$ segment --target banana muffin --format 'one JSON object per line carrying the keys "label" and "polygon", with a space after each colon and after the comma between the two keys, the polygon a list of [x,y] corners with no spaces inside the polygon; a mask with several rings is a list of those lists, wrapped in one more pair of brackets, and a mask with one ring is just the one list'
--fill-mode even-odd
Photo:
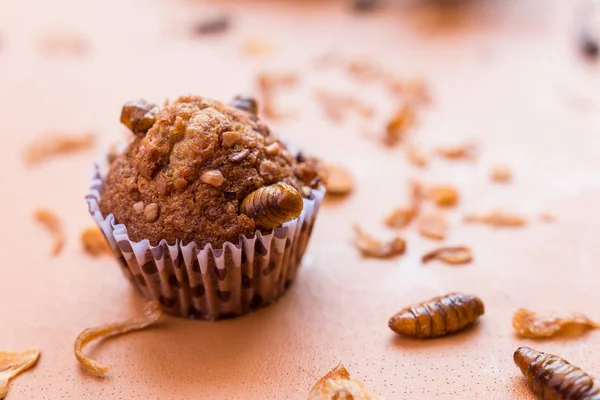
{"label": "banana muffin", "polygon": [[305,197],[310,196],[311,190],[319,185],[323,177],[316,159],[291,155],[286,147],[256,115],[256,103],[250,98],[236,98],[230,105],[196,96],[187,96],[165,104],[161,109],[142,100],[128,103],[123,108],[121,120],[135,134],[135,138],[123,153],[113,158],[104,185],[100,206],[102,213],[114,215],[117,222],[126,226],[130,238],[135,241],[147,239],[154,245],[164,238],[170,244],[178,240],[185,244],[193,241],[201,247],[209,242],[216,249],[226,242],[237,243],[242,234],[250,238],[258,227],[253,217],[240,212],[240,204],[244,198],[259,188],[280,182],[287,183]]}

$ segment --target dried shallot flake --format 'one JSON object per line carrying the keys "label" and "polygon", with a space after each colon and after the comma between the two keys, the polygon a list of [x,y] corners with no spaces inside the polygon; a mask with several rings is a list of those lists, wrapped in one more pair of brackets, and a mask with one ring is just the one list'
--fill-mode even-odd
{"label": "dried shallot flake", "polygon": [[445,239],[447,234],[448,228],[448,224],[445,218],[442,214],[438,213],[423,214],[419,219],[418,224],[419,233],[423,236],[432,239],[437,240],[441,240]]}
{"label": "dried shallot flake", "polygon": [[415,207],[419,208],[424,199],[426,194],[425,189],[423,183],[417,180],[411,180],[409,184],[411,203]]}
{"label": "dried shallot flake", "polygon": [[384,221],[386,225],[392,228],[403,228],[409,225],[416,217],[419,213],[425,193],[423,185],[421,182],[414,180],[409,182],[409,206],[395,208],[391,213],[386,216]]}
{"label": "dried shallot flake", "polygon": [[556,220],[556,216],[553,214],[549,212],[541,212],[539,215],[539,219],[543,222],[553,222]]}
{"label": "dried shallot flake", "polygon": [[94,145],[95,139],[95,135],[91,133],[86,133],[77,135],[57,134],[51,134],[43,138],[38,139],[37,141],[31,144],[26,148],[24,157],[27,164],[31,165],[38,164],[52,157],[89,149]]}
{"label": "dried shallot flake", "polygon": [[408,161],[413,165],[420,168],[426,168],[429,164],[429,158],[425,152],[420,148],[416,146],[412,145],[408,147],[407,152]]}
{"label": "dried shallot flake", "polygon": [[443,262],[447,264],[456,265],[465,264],[471,262],[473,258],[472,253],[469,247],[463,246],[457,246],[453,247],[443,247],[432,251],[426,254],[422,258],[422,262],[427,263],[433,260],[438,260]]}
{"label": "dried shallot flake", "polygon": [[64,246],[64,234],[62,229],[62,225],[59,219],[52,211],[45,209],[37,209],[34,215],[35,220],[44,226],[51,234],[54,240],[52,247],[51,254],[54,256],[58,255],[62,250]]}
{"label": "dried shallot flake", "polygon": [[363,118],[369,119],[373,117],[374,113],[373,108],[367,105],[362,101],[360,99],[348,94],[332,92],[324,89],[319,89],[315,91],[315,97],[326,116],[330,119],[337,122],[342,120],[351,112],[355,113]]}
{"label": "dried shallot flake", "polygon": [[83,231],[81,235],[81,242],[84,249],[87,253],[95,257],[104,254],[110,254],[110,249],[102,232],[96,227],[91,227]]}
{"label": "dried shallot flake", "polygon": [[384,221],[386,225],[392,228],[404,228],[410,224],[417,214],[417,209],[414,207],[407,208],[395,208],[391,213],[386,216]]}
{"label": "dried shallot flake", "polygon": [[478,150],[478,146],[474,143],[465,143],[451,146],[438,147],[436,150],[439,156],[449,159],[458,160],[462,159],[465,160],[472,160],[476,158]]}
{"label": "dried shallot flake", "polygon": [[408,79],[399,79],[392,76],[389,76],[386,80],[388,89],[395,95],[410,99],[411,101],[423,104],[427,104],[431,102],[431,95],[426,81],[422,78],[416,77]]}
{"label": "dried shallot flake", "polygon": [[476,214],[466,215],[464,219],[465,223],[478,223],[487,224],[494,227],[520,227],[526,224],[526,219],[520,215],[509,213],[501,209],[495,209],[486,214],[478,215]]}
{"label": "dried shallot flake", "polygon": [[60,54],[69,54],[75,56],[83,56],[88,50],[88,44],[85,38],[74,33],[62,32],[53,32],[43,37],[40,43],[40,51],[47,56],[54,56]]}
{"label": "dried shallot flake", "polygon": [[240,47],[243,54],[254,57],[268,55],[273,52],[273,44],[265,39],[260,39],[256,38],[254,39],[249,39],[243,42]]}
{"label": "dried shallot flake", "polygon": [[505,183],[512,180],[512,172],[508,166],[503,164],[497,164],[492,166],[490,173],[490,177],[492,181]]}
{"label": "dried shallot flake", "polygon": [[308,400],[376,400],[380,398],[374,395],[359,381],[351,377],[348,371],[340,364],[318,381],[309,393]]}
{"label": "dried shallot flake", "polygon": [[0,399],[4,399],[7,394],[9,386],[9,381],[24,371],[33,367],[37,362],[41,353],[37,350],[28,350],[21,353],[16,353],[0,351]]}
{"label": "dried shallot flake", "polygon": [[344,66],[348,74],[352,77],[359,81],[364,82],[380,80],[384,75],[384,71],[379,67],[373,64],[367,59],[355,59],[353,60],[346,60]]}
{"label": "dried shallot flake", "polygon": [[279,118],[281,115],[275,104],[275,96],[278,91],[283,88],[289,88],[295,85],[298,81],[298,76],[290,73],[265,73],[258,74],[257,80],[257,84],[260,97],[260,103],[262,106],[262,111],[267,118]]}
{"label": "dried shallot flake", "polygon": [[340,165],[332,164],[325,164],[324,169],[326,176],[326,188],[328,194],[337,195],[345,195],[349,194],[353,191],[354,187],[353,179],[350,173],[345,168]]}
{"label": "dried shallot flake", "polygon": [[512,322],[513,327],[519,336],[529,338],[546,338],[556,336],[574,329],[581,331],[592,329],[600,329],[600,323],[592,321],[586,316],[581,314],[551,315],[540,315],[528,309],[520,308],[515,312]]}
{"label": "dried shallot flake", "polygon": [[428,189],[428,196],[436,205],[441,207],[452,206],[456,205],[459,199],[459,193],[457,189],[451,186],[433,186]]}
{"label": "dried shallot flake", "polygon": [[405,252],[406,246],[405,240],[397,236],[387,241],[381,241],[373,237],[364,231],[357,225],[353,226],[357,236],[355,245],[361,252],[364,257],[384,258],[401,255]]}
{"label": "dried shallot flake", "polygon": [[404,103],[397,108],[392,118],[388,121],[383,139],[384,144],[388,146],[394,146],[401,142],[410,128],[415,124],[416,118],[414,107],[408,103]]}
{"label": "dried shallot flake", "polygon": [[161,316],[162,312],[158,301],[153,301],[144,306],[144,317],[133,318],[120,322],[108,324],[99,327],[86,329],[77,338],[74,345],[74,350],[75,356],[81,365],[83,369],[95,376],[103,376],[109,371],[111,367],[100,363],[88,357],[84,353],[84,349],[89,343],[98,339],[104,339],[136,330],[140,330],[155,324]]}

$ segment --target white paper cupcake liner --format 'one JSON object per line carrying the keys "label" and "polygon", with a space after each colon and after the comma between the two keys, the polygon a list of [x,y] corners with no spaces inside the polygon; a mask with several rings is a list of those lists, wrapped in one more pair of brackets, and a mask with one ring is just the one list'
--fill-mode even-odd
{"label": "white paper cupcake liner", "polygon": [[102,215],[99,206],[103,184],[104,166],[96,164],[90,192],[86,197],[91,215],[102,231],[120,263],[124,274],[147,300],[158,300],[166,313],[184,317],[213,320],[239,316],[276,301],[286,290],[294,279],[308,243],[319,208],[325,194],[325,189],[313,189],[311,199],[304,199],[304,209],[298,218],[288,222],[266,234],[257,231],[253,238],[242,236],[238,245],[227,241],[220,249],[213,249],[210,243],[201,249],[194,242],[184,245],[178,241],[170,246],[164,239],[156,246],[151,246],[149,239],[136,242],[128,237],[126,225],[116,223],[114,214]]}

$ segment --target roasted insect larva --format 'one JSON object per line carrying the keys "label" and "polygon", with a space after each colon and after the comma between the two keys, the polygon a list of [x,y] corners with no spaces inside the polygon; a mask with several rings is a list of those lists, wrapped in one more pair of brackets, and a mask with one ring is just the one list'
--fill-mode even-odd
{"label": "roasted insect larva", "polygon": [[301,194],[295,188],[288,184],[281,182],[273,185],[260,188],[246,196],[240,206],[240,212],[247,215],[255,220],[256,228],[261,229],[270,229],[278,226],[285,222],[295,219],[301,214],[303,207],[303,202]]}
{"label": "roasted insect larva", "polygon": [[121,122],[127,126],[134,134],[144,134],[151,128],[154,123],[156,114],[159,110],[157,106],[140,99],[141,100],[132,101],[125,104],[122,109]]}
{"label": "roasted insect larva", "polygon": [[600,400],[600,383],[587,373],[558,356],[537,351],[528,347],[522,346],[517,349],[514,354],[514,361],[528,381],[528,386],[543,399],[550,400]]}
{"label": "roasted insect larva", "polygon": [[245,111],[251,114],[257,115],[258,111],[258,105],[257,100],[251,97],[238,95],[233,100],[231,103],[232,107]]}
{"label": "roasted insect larva", "polygon": [[477,318],[484,314],[484,306],[482,301],[478,297],[459,293],[452,293],[444,296],[434,298],[405,308],[393,316],[389,321],[389,327],[395,332],[402,335],[418,338],[430,338],[448,335],[461,330],[474,323]]}

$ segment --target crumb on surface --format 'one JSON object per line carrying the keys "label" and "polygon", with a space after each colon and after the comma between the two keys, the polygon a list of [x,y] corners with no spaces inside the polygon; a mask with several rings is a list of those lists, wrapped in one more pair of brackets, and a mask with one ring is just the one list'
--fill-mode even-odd
{"label": "crumb on surface", "polygon": [[25,162],[29,165],[35,165],[54,157],[73,153],[86,150],[92,148],[95,143],[95,134],[91,133],[85,133],[81,134],[49,134],[39,138],[28,146],[26,147],[24,155]]}
{"label": "crumb on surface", "polygon": [[103,234],[98,227],[91,227],[84,230],[81,234],[81,241],[84,251],[89,254],[96,257],[103,254],[110,254],[110,249]]}
{"label": "crumb on surface", "polygon": [[281,117],[282,113],[278,108],[276,102],[276,95],[280,90],[292,87],[298,83],[299,79],[297,75],[292,73],[262,72],[257,77],[257,83],[260,101],[262,108],[262,112],[265,117],[272,119],[276,119]]}
{"label": "crumb on surface", "polygon": [[54,257],[55,256],[59,255],[62,250],[64,246],[65,241],[61,223],[57,215],[53,212],[47,209],[39,209],[35,211],[34,216],[35,220],[44,226],[48,232],[52,235],[54,241],[52,246],[51,253]]}

